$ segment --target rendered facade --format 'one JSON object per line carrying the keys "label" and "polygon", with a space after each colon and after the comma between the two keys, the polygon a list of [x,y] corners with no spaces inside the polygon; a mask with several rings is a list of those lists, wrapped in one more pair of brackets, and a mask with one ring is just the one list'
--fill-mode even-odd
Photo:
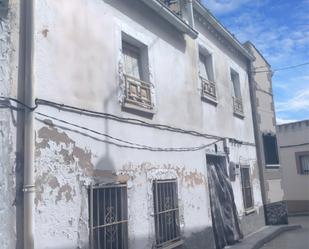
{"label": "rendered facade", "polygon": [[[128,248],[132,249],[159,248],[220,248],[235,243],[246,235],[264,226],[264,211],[253,120],[250,90],[251,65],[256,56],[236,40],[199,1],[119,0],[59,1],[45,0],[5,1],[1,10],[1,58],[0,62],[1,96],[1,172],[1,205],[0,248],[63,248]],[[283,197],[273,199],[270,188],[267,198],[272,202],[280,202]],[[276,180],[269,180],[269,188],[280,186]]]}
{"label": "rendered facade", "polygon": [[271,225],[288,224],[286,203],[283,179],[283,170],[279,158],[276,128],[276,119],[272,87],[272,76],[271,67],[263,56],[251,42],[246,42],[244,45],[252,54],[255,58],[251,66],[250,91],[251,89],[253,116],[257,148],[258,164],[260,168],[260,175],[265,215],[266,224]]}
{"label": "rendered facade", "polygon": [[281,165],[282,165],[284,189],[286,197],[287,205],[289,214],[304,214],[309,213],[309,172],[309,121],[307,120],[297,122],[279,125],[277,127],[278,141]]}

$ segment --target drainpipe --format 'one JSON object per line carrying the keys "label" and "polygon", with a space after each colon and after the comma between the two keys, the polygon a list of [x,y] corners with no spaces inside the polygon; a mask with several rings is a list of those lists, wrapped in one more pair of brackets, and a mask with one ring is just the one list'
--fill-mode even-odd
{"label": "drainpipe", "polygon": [[[26,109],[24,115],[24,184],[23,188],[24,200],[24,239],[24,249],[34,249],[34,199],[35,195],[34,172],[34,111]],[[24,49],[24,60],[22,61],[24,69],[24,100],[25,104],[32,107],[34,104],[33,67],[33,56],[34,34],[34,0],[23,0],[21,4],[23,19],[24,22],[21,22],[22,36],[22,45]]]}
{"label": "drainpipe", "polygon": [[190,26],[194,29],[194,21],[193,6],[193,0],[187,0],[188,16]]}

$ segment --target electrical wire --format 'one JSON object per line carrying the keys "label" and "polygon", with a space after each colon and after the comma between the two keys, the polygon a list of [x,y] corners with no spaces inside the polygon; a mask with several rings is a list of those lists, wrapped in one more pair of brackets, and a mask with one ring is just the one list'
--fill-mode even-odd
{"label": "electrical wire", "polygon": [[301,64],[290,66],[284,67],[272,70],[267,70],[257,71],[253,71],[253,73],[263,73],[267,72],[272,73],[279,71],[281,71],[295,68],[300,67],[307,65],[309,65],[309,62],[306,62]]}
{"label": "electrical wire", "polygon": [[150,123],[142,120],[131,118],[125,118],[117,116],[112,114],[94,111],[84,109],[64,104],[61,104],[54,102],[41,99],[36,99],[36,104],[41,105],[46,105],[59,108],[60,109],[73,111],[82,114],[88,114],[100,117],[127,123],[135,125],[139,125],[147,127],[156,128],[161,130],[165,130],[175,132],[187,134],[195,136],[207,138],[212,139],[222,139],[222,137],[203,133],[191,130],[187,130],[167,125],[158,124],[154,123]]}
{"label": "electrical wire", "polygon": [[117,116],[112,114],[101,112],[94,111],[81,108],[64,104],[62,104],[42,99],[35,99],[35,106],[33,107],[27,105],[17,99],[0,96],[0,99],[7,100],[11,101],[21,105],[28,110],[33,111],[40,105],[45,105],[60,109],[61,110],[68,111],[76,113],[81,114],[113,120],[120,122],[127,123],[135,125],[139,125],[152,128],[185,134],[199,137],[203,137],[209,139],[224,140],[222,139],[228,138],[231,143],[251,146],[255,146],[255,143],[243,141],[233,138],[223,137],[209,134],[201,133],[196,131],[183,129],[167,125],[151,123],[142,120],[131,118],[125,118]]}
{"label": "electrical wire", "polygon": [[309,142],[305,143],[299,144],[289,145],[285,145],[279,147],[281,148],[288,148],[293,147],[304,146],[309,145]]}
{"label": "electrical wire", "polygon": [[105,133],[99,132],[95,130],[79,125],[69,122],[65,120],[54,117],[50,115],[44,114],[40,112],[34,112],[37,114],[46,118],[49,118],[65,124],[68,125],[93,133],[97,135],[103,136],[107,138],[118,142],[123,143],[124,144],[116,144],[114,141],[113,144],[128,148],[135,149],[146,150],[160,152],[183,152],[196,151],[204,149],[222,140],[222,139],[217,140],[211,143],[193,147],[180,147],[170,148],[154,147],[142,144],[135,143],[121,139],[112,136]]}

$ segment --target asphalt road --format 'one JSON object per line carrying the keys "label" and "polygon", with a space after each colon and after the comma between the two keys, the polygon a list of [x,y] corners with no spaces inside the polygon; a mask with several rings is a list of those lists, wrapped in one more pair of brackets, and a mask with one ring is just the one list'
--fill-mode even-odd
{"label": "asphalt road", "polygon": [[277,237],[273,240],[263,246],[261,249],[309,249],[309,216],[303,216],[299,217],[290,217],[289,219],[289,223],[292,224],[298,224],[302,226],[302,228],[296,230],[285,232]]}

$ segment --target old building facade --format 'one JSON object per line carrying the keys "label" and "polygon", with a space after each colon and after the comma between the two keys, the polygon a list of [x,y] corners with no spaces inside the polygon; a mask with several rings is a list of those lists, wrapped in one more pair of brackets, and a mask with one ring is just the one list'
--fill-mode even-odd
{"label": "old building facade", "polygon": [[[1,89],[2,120],[1,163],[1,177],[10,191],[2,195],[8,231],[0,225],[0,239],[11,238],[1,246],[6,249],[24,241],[25,248],[128,248],[132,249],[159,248],[221,248],[264,226],[264,213],[256,151],[249,85],[250,64],[254,58],[214,17],[199,1],[119,0],[78,0],[74,1],[28,0],[21,2],[8,0],[7,15],[1,19],[3,32],[9,39],[6,58],[0,61],[2,67],[11,69],[6,76],[1,70],[6,88]],[[24,152],[22,171],[16,172],[19,180],[11,173],[18,169],[18,156]],[[25,121],[21,128],[13,123],[16,116]],[[13,145],[7,153],[7,144]],[[23,187],[16,187],[21,180]],[[17,225],[24,219],[24,226]],[[232,231],[226,232],[226,225]],[[17,197],[24,195],[23,200]]]}
{"label": "old building facade", "polygon": [[284,188],[286,195],[287,206],[289,214],[309,214],[309,195],[308,191],[309,187],[309,176],[308,178],[309,170],[309,121],[307,120],[302,121],[278,125],[277,128],[279,151],[283,174],[283,178]]}
{"label": "old building facade", "polygon": [[276,129],[276,119],[272,87],[272,75],[273,73],[270,65],[259,51],[251,42],[246,42],[244,45],[256,59],[251,63],[250,85],[254,126],[257,149],[258,164],[260,168],[260,176],[265,215],[266,224],[271,225],[286,224],[288,223],[287,212],[283,183],[283,177],[282,168],[280,165]]}

